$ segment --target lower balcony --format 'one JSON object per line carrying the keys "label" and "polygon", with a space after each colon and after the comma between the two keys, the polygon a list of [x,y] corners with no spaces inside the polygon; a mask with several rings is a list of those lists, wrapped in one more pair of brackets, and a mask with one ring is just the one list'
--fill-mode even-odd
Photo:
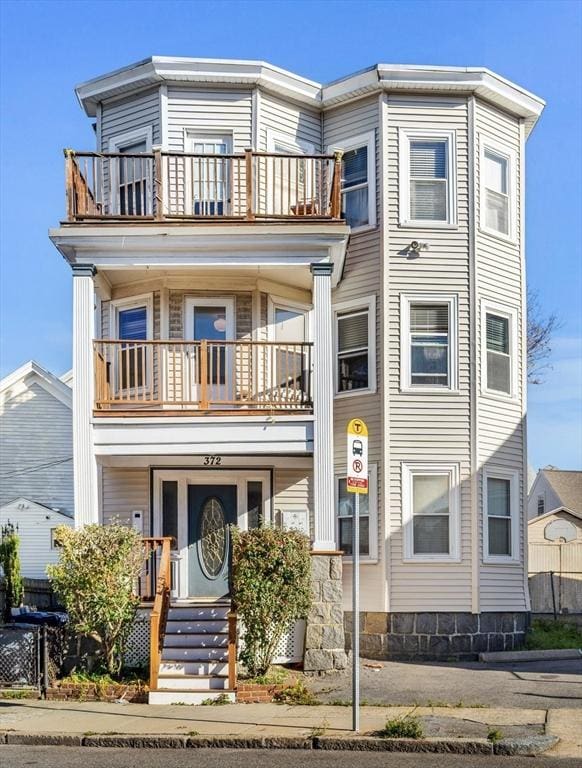
{"label": "lower balcony", "polygon": [[209,341],[204,339],[197,341],[117,340],[94,340],[95,410],[95,416],[118,416],[127,412],[132,415],[201,414],[210,413],[214,415],[235,413],[255,415],[267,412],[311,414],[313,408],[312,387],[312,342]]}

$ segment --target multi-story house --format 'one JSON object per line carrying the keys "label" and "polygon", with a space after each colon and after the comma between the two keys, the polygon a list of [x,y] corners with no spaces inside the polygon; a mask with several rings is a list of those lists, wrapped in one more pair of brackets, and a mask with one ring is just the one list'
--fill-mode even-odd
{"label": "multi-story house", "polygon": [[[224,598],[228,592],[228,522],[248,526],[264,523],[302,527],[312,538],[315,604],[307,626],[306,667],[323,669],[344,664],[342,610],[350,607],[352,499],[346,492],[346,424],[351,417],[364,418],[369,428],[370,492],[361,505],[361,605],[364,612],[362,652],[379,657],[471,655],[486,648],[508,648],[523,634],[528,606],[525,530],[526,514],[524,187],[525,142],[543,108],[542,100],[486,69],[377,65],[324,86],[262,62],[154,57],[79,85],[76,96],[96,128],[96,152],[66,151],[67,216],[49,236],[72,267],[74,291],[74,408],[75,512],[78,525],[120,516],[152,537],[172,536],[172,599]],[[171,654],[167,633],[163,650],[169,662],[200,660],[192,648]]]}

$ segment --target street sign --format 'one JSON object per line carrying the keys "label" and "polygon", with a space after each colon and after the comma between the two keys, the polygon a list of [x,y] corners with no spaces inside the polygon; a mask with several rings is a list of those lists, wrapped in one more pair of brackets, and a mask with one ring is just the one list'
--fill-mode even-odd
{"label": "street sign", "polygon": [[352,419],[349,423],[347,429],[347,491],[352,493],[361,494],[368,494],[368,432],[366,424],[360,419]]}

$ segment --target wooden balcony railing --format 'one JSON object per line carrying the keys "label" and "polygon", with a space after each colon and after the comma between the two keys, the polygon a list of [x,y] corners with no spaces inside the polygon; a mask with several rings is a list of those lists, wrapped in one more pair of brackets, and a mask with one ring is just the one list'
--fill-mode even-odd
{"label": "wooden balcony railing", "polygon": [[308,411],[312,409],[312,342],[287,343],[240,341],[214,341],[94,340],[95,409],[101,412],[115,412],[120,410],[143,411],[161,409],[197,410],[226,409]]}
{"label": "wooden balcony railing", "polygon": [[341,152],[331,155],[305,155],[256,152],[247,149],[244,154],[196,154],[156,151],[148,153],[100,153],[65,150],[67,215],[69,221],[122,220],[136,221],[225,220],[339,220],[341,216]]}
{"label": "wooden balcony railing", "polygon": [[144,573],[140,581],[140,595],[143,600],[154,600],[150,616],[150,689],[155,690],[157,685],[168,612],[170,603],[171,577],[170,565],[171,545],[172,541],[171,537],[144,538],[146,558]]}

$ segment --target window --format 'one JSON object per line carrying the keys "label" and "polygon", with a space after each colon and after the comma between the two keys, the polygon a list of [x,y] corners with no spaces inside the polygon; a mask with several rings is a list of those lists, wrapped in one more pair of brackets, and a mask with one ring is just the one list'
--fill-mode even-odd
{"label": "window", "polygon": [[542,516],[545,512],[545,500],[544,495],[539,495],[537,501],[537,514]]}
{"label": "window", "polygon": [[[377,560],[377,465],[369,464],[369,494],[360,494],[359,511],[360,557],[369,560]],[[355,494],[347,492],[347,482],[345,477],[336,477],[337,503],[338,547],[347,557],[351,557],[353,553],[353,522],[355,507]]]}
{"label": "window", "polygon": [[456,390],[456,297],[422,296],[407,295],[402,297],[401,316],[402,330],[401,335],[402,389],[449,390]]}
{"label": "window", "polygon": [[162,483],[162,537],[173,537],[172,549],[178,549],[178,481],[164,480]]}
{"label": "window", "polygon": [[517,473],[493,468],[486,468],[484,478],[484,545],[486,561],[499,561],[516,560],[518,553],[517,539],[518,535],[517,502],[518,477]]}
{"label": "window", "polygon": [[489,393],[512,397],[516,392],[516,363],[514,351],[514,341],[516,337],[516,312],[485,303],[483,311],[483,332],[485,337],[483,366],[484,374],[484,390]]}
{"label": "window", "polygon": [[458,491],[458,465],[422,465],[404,464],[403,469],[403,513],[405,544],[405,560],[457,560],[459,556]]}
{"label": "window", "polygon": [[495,143],[485,139],[481,146],[481,209],[480,214],[481,228],[490,233],[515,240],[515,181],[516,157],[514,153]]}
{"label": "window", "polygon": [[132,389],[141,388],[147,385],[149,360],[147,345],[139,342],[152,338],[152,301],[151,294],[111,302],[112,309],[111,326],[114,330],[114,338],[121,341],[114,363],[117,385],[118,389]]}
{"label": "window", "polygon": [[454,160],[455,152],[455,132],[415,132],[402,129],[400,135],[400,224],[431,225],[456,224],[456,198]]}
{"label": "window", "polygon": [[247,520],[248,529],[261,527],[264,523],[263,502],[263,485],[261,481],[247,481],[247,506],[248,522]]}
{"label": "window", "polygon": [[336,362],[336,393],[339,394],[375,391],[375,297],[371,297],[363,304],[356,302],[346,302],[335,307]]}
{"label": "window", "polygon": [[343,151],[341,171],[341,184],[342,216],[354,231],[364,227],[374,227],[376,222],[375,159],[375,131],[366,134],[355,137],[343,145],[330,147],[330,151],[339,150]]}
{"label": "window", "polygon": [[61,544],[56,534],[57,528],[53,528],[51,529],[50,530],[50,543],[51,549],[59,549],[61,548]]}

